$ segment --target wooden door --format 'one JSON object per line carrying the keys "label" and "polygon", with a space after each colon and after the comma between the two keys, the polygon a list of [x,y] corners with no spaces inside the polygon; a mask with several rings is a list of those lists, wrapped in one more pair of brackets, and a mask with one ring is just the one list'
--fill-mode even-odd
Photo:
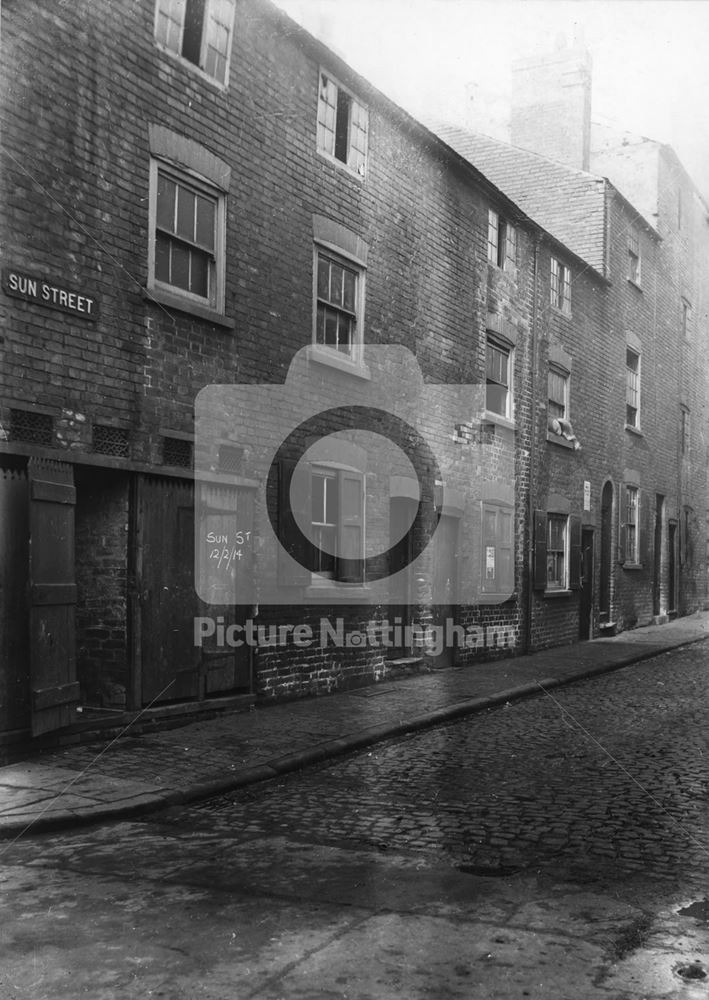
{"label": "wooden door", "polygon": [[29,649],[28,585],[29,573],[29,511],[27,474],[25,469],[0,468],[0,733],[11,730],[28,729],[30,724],[30,686],[28,673]]}
{"label": "wooden door", "polygon": [[[137,618],[137,698],[143,706],[178,700],[200,700],[207,696],[239,691],[249,691],[251,687],[251,666],[248,647],[218,643],[219,635],[227,635],[229,625],[244,619],[243,610],[229,603],[234,586],[230,576],[231,592],[214,584],[212,605],[200,600],[195,584],[195,510],[193,481],[141,476],[137,485],[136,551],[134,557],[138,599]],[[213,488],[208,526],[219,536],[226,531],[226,518],[234,515],[222,491]],[[219,622],[219,632],[201,645],[195,643],[195,618],[207,616]],[[202,581],[200,592],[205,593],[209,590]],[[224,577],[229,560],[224,560]],[[199,572],[204,573],[201,558]]]}
{"label": "wooden door", "polygon": [[76,678],[75,622],[76,592],[74,565],[74,513],[76,497],[71,464],[30,458],[28,469],[29,488],[30,554],[29,560],[31,731],[35,736],[73,723],[79,698],[79,685]]}
{"label": "wooden door", "polygon": [[194,508],[192,481],[143,476],[139,478],[137,494],[139,534],[137,561],[140,620],[140,700],[144,706],[164,702],[199,697],[199,672],[200,654],[193,641],[193,618],[197,614],[194,584]]}

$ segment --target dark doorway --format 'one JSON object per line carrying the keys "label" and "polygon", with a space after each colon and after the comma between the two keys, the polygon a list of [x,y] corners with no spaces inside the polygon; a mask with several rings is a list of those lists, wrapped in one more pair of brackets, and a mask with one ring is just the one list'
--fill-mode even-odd
{"label": "dark doorway", "polygon": [[432,606],[432,624],[436,630],[440,651],[430,658],[436,667],[452,666],[456,649],[446,646],[447,623],[455,623],[455,608],[458,590],[457,581],[458,563],[457,559],[459,524],[458,518],[443,514],[436,530],[435,560],[433,570],[434,595],[439,602]]}
{"label": "dark doorway", "polygon": [[583,641],[591,638],[592,630],[593,602],[594,554],[594,529],[583,528],[582,533],[581,545],[582,557],[582,567],[579,609],[579,639]]}
{"label": "dark doorway", "polygon": [[601,623],[608,622],[610,618],[611,598],[612,537],[613,484],[609,480],[604,486],[602,494],[601,513],[601,537],[599,595],[599,610]]}
{"label": "dark doorway", "polygon": [[653,595],[653,614],[657,617],[661,612],[661,575],[662,553],[664,496],[660,494],[656,494],[656,503],[654,541]]}

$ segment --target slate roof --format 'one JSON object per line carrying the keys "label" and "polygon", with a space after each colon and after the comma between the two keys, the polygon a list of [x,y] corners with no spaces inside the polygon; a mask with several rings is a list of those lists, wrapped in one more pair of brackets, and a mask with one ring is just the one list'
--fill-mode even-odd
{"label": "slate roof", "polygon": [[605,275],[605,179],[587,172],[570,167],[510,144],[451,125],[440,123],[427,123],[428,127],[453,149],[475,166],[514,201],[533,219],[574,253],[600,273]]}

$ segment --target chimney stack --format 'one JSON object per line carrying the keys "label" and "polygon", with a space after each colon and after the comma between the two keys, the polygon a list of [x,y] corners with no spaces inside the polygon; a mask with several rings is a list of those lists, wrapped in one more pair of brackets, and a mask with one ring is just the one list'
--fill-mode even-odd
{"label": "chimney stack", "polygon": [[516,60],[512,67],[513,84],[510,128],[512,144],[519,146],[575,168],[589,170],[590,156],[591,92],[592,68],[591,56],[581,37],[575,36],[573,46],[567,47],[563,37],[557,39],[557,47],[552,53]]}

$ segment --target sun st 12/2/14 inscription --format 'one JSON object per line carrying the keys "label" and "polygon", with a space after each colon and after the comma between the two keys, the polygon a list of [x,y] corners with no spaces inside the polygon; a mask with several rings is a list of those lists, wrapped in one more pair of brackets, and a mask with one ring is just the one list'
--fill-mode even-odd
{"label": "sun st 12/2/14 inscription", "polygon": [[252,531],[237,531],[231,535],[227,534],[219,534],[209,531],[206,536],[206,540],[209,551],[208,558],[213,569],[229,571],[235,563],[244,557],[244,546],[250,544]]}

